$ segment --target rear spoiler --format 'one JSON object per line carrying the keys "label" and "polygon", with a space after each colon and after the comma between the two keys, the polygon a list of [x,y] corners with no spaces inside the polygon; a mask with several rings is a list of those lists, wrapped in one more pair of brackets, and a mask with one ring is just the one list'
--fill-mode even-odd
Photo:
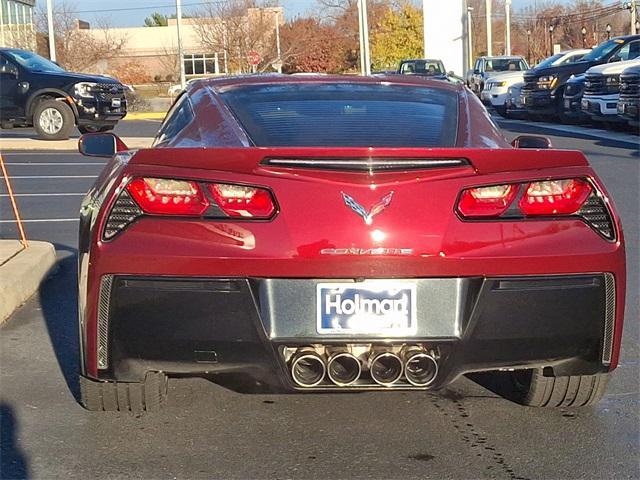
{"label": "rear spoiler", "polygon": [[585,157],[580,151],[546,149],[542,150],[518,149],[470,149],[448,148],[427,149],[415,148],[319,148],[239,147],[235,148],[157,148],[140,150],[130,159],[129,164],[167,166],[246,173],[253,173],[259,168],[271,169],[292,168],[314,168],[353,171],[381,171],[436,168],[473,167],[477,173],[484,174],[563,167],[580,167],[589,166]]}

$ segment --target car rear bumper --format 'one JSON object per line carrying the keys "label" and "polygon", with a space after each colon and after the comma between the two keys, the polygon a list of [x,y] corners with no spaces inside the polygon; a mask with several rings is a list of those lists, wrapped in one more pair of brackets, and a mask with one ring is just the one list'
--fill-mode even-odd
{"label": "car rear bumper", "polygon": [[[316,285],[322,280],[302,279],[156,277],[121,275],[104,275],[101,280],[96,334],[98,379],[129,382],[140,381],[148,371],[163,371],[170,375],[189,375],[244,379],[284,390],[295,390],[284,351],[307,346],[342,346],[367,345],[371,348],[408,346],[418,344],[432,351],[438,363],[439,373],[429,388],[441,388],[464,373],[505,368],[552,367],[556,375],[585,374],[608,371],[613,353],[616,312],[616,290],[614,274],[413,279],[417,287],[417,328],[414,335],[393,338],[370,335],[318,335],[316,325]],[[316,389],[334,390],[373,388],[365,379],[349,387],[338,387],[326,379]],[[400,381],[393,387],[417,388]],[[361,361],[366,365],[366,353]]]}

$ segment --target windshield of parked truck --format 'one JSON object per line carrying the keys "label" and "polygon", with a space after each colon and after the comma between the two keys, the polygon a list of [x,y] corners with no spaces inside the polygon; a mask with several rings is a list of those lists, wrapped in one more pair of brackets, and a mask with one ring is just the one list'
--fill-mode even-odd
{"label": "windshield of parked truck", "polygon": [[603,59],[606,57],[623,43],[625,43],[622,40],[614,39],[601,44],[596,47],[589,53],[585,55],[582,59],[582,61],[598,61]]}
{"label": "windshield of parked truck", "polygon": [[535,67],[538,68],[545,68],[554,65],[554,63],[562,57],[563,57],[563,54],[556,54],[543,60]]}
{"label": "windshield of parked truck", "polygon": [[507,58],[505,59],[487,59],[485,65],[485,72],[498,72],[519,71],[523,71],[529,69],[525,62],[521,59],[511,59]]}
{"label": "windshield of parked truck", "polygon": [[445,73],[443,64],[439,61],[416,60],[412,61],[402,62],[400,74],[432,75],[441,75]]}
{"label": "windshield of parked truck", "polygon": [[21,50],[9,50],[4,52],[8,56],[13,60],[26,69],[31,71],[50,72],[64,72],[65,70],[56,64],[32,52]]}

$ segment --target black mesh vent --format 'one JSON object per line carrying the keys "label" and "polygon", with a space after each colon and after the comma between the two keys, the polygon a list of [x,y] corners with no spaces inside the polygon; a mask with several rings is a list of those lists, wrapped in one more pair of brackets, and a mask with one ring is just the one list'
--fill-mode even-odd
{"label": "black mesh vent", "polygon": [[615,232],[611,216],[602,198],[593,192],[591,195],[582,207],[577,213],[580,216],[595,230],[604,237],[609,240],[615,240]]}
{"label": "black mesh vent", "polygon": [[125,189],[120,194],[113,206],[109,214],[104,231],[103,236],[105,240],[110,240],[121,231],[143,214],[143,212],[131,197]]}

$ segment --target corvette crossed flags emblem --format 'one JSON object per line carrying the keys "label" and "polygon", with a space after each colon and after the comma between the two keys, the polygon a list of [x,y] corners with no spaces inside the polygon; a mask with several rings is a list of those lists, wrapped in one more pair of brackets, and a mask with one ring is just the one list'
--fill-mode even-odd
{"label": "corvette crossed flags emblem", "polygon": [[352,197],[345,193],[341,192],[344,201],[347,206],[357,214],[363,218],[366,225],[371,225],[373,221],[373,217],[383,211],[391,202],[394,192],[392,191],[386,195],[368,211]]}

